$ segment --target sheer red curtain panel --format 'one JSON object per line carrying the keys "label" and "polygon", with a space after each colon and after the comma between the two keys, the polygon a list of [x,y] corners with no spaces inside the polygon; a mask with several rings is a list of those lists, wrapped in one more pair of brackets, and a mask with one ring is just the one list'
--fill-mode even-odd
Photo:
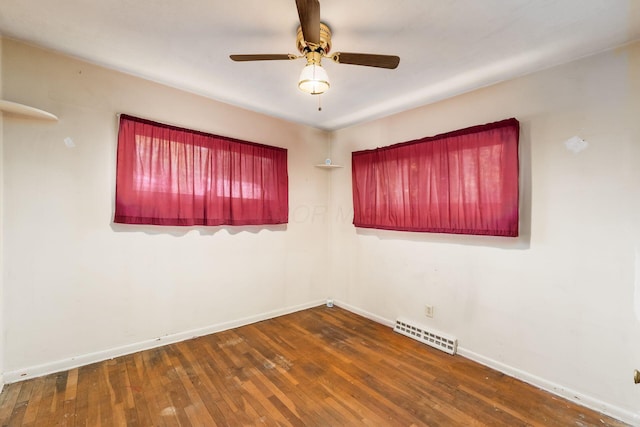
{"label": "sheer red curtain panel", "polygon": [[352,153],[352,175],[354,214],[353,224],[357,227],[407,231],[518,237],[519,210],[518,169],[519,121],[509,119],[381,148]]}
{"label": "sheer red curtain panel", "polygon": [[288,222],[288,192],[287,149],[247,142],[163,124],[126,115],[120,115],[117,156],[115,223],[183,226],[254,225],[281,224]]}

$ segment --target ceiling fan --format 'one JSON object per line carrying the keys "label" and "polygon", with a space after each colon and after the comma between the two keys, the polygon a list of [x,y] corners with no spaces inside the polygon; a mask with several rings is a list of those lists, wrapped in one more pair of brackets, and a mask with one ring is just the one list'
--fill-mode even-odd
{"label": "ceiling fan", "polygon": [[324,93],[330,86],[328,76],[321,64],[321,58],[331,58],[335,63],[357,65],[391,69],[395,69],[398,65],[400,60],[398,56],[361,53],[338,52],[330,54],[331,46],[331,31],[329,27],[320,21],[320,9],[319,0],[296,0],[300,25],[297,31],[297,47],[301,55],[283,54],[263,54],[229,55],[233,61],[293,60],[306,57],[307,63],[300,76],[298,87],[305,92],[315,95]]}

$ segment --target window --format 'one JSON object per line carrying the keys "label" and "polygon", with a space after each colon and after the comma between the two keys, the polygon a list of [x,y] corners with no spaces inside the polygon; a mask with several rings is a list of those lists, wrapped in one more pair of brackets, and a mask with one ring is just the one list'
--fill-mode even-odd
{"label": "window", "polygon": [[408,231],[507,236],[518,236],[518,155],[519,123],[516,118],[474,127],[377,149],[352,153],[352,167],[354,214],[354,226],[359,227]]}
{"label": "window", "polygon": [[280,224],[288,222],[288,194],[287,149],[251,143],[180,128],[133,117],[121,115],[118,142],[115,223],[189,226],[194,225],[243,225]]}

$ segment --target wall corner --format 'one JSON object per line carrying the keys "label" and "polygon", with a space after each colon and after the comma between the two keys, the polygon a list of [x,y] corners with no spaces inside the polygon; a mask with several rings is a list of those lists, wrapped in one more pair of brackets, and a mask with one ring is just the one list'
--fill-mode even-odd
{"label": "wall corner", "polygon": [[[4,262],[3,239],[4,235],[3,226],[3,210],[4,202],[3,198],[4,190],[4,170],[3,149],[4,145],[3,138],[3,114],[0,112],[0,393],[4,385],[4,335],[4,319],[3,317],[5,312],[4,307]],[[0,35],[0,99],[2,99],[3,91],[3,85],[2,72],[3,68],[2,64],[3,54],[3,39]]]}

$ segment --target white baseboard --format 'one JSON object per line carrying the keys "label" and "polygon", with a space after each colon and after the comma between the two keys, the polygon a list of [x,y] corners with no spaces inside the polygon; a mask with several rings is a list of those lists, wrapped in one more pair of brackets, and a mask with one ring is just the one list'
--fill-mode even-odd
{"label": "white baseboard", "polygon": [[[481,355],[463,347],[458,346],[457,353],[466,358],[520,380],[585,407],[599,412],[633,425],[640,425],[640,414],[616,406],[539,377]],[[346,303],[336,300],[335,304],[344,309],[389,327],[393,328],[395,325],[395,321],[389,320]]]}
{"label": "white baseboard", "polygon": [[620,420],[633,425],[640,425],[640,415],[584,394],[561,385],[489,358],[476,353],[463,347],[458,346],[458,354],[469,359],[527,383],[580,405]]}
{"label": "white baseboard", "polygon": [[376,322],[392,328],[395,326],[395,320],[389,320],[374,314],[358,308],[341,301],[337,300],[333,303],[337,306],[353,313],[361,316]]}
{"label": "white baseboard", "polygon": [[276,310],[231,321],[169,335],[96,352],[73,357],[39,365],[22,368],[4,373],[2,384],[25,380],[63,371],[133,353],[158,347],[218,332],[231,329],[318,306],[323,305],[325,300],[313,302]]}
{"label": "white baseboard", "polygon": [[[254,323],[314,307],[322,305],[326,302],[322,300],[234,320],[140,342],[43,364],[6,372],[0,375],[0,392],[4,385],[18,381],[29,379],[86,365],[141,351],[150,349]],[[489,367],[583,406],[610,416],[632,425],[640,425],[640,415],[589,396],[481,355],[463,347],[458,346],[458,354],[476,362]],[[391,328],[395,326],[395,322],[343,302],[336,300],[334,305]]]}

